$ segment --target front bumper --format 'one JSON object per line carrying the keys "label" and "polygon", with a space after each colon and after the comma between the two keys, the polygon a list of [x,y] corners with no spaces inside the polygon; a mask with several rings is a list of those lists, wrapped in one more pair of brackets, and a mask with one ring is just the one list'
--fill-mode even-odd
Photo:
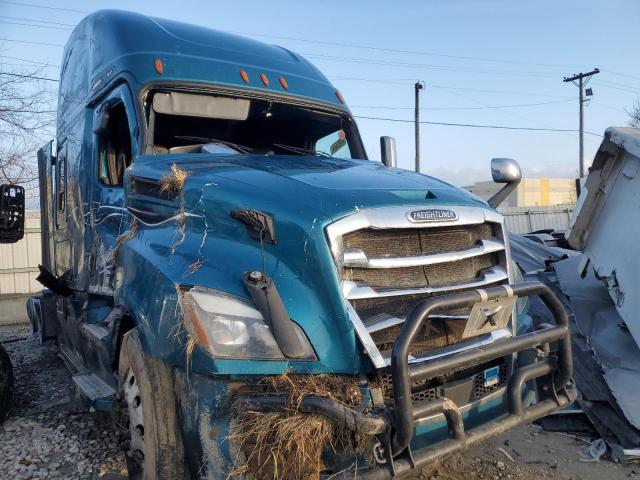
{"label": "front bumper", "polygon": [[[546,286],[538,282],[528,282],[522,284],[467,291],[429,299],[416,306],[407,319],[393,347],[391,365],[394,396],[394,405],[375,409],[366,414],[353,410],[329,398],[312,395],[306,396],[298,408],[301,413],[321,414],[357,433],[376,436],[381,446],[380,452],[385,462],[365,470],[346,470],[330,477],[339,478],[386,479],[405,476],[420,468],[517,426],[535,420],[572,403],[575,398],[575,390],[571,385],[572,366],[571,347],[567,313],[560,302]],[[554,316],[556,325],[544,329],[421,363],[408,363],[409,347],[425,321],[434,313],[465,307],[471,307],[477,302],[514,296],[520,297],[538,295]],[[411,396],[411,386],[414,382],[426,380],[463,368],[471,367],[529,349],[539,349],[539,362],[514,369],[507,387],[508,413],[502,417],[466,431],[461,410],[453,401],[445,397],[413,402]],[[445,416],[450,436],[446,439],[414,451],[410,447],[416,423],[440,414]],[[261,395],[241,398],[235,408],[268,411],[287,410],[287,396]],[[536,378],[542,395],[538,403],[525,407],[522,400],[523,384]],[[552,354],[550,345],[557,342],[557,348]]]}

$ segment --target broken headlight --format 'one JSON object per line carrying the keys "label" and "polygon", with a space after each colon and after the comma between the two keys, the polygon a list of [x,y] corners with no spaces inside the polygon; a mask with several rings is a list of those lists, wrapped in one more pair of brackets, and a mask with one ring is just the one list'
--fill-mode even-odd
{"label": "broken headlight", "polygon": [[[198,287],[194,287],[180,297],[185,327],[191,337],[212,356],[217,358],[252,359],[280,359],[284,357],[270,329],[264,320],[262,314],[249,303],[239,298],[216,291]],[[314,352],[305,337],[304,338],[309,350]]]}

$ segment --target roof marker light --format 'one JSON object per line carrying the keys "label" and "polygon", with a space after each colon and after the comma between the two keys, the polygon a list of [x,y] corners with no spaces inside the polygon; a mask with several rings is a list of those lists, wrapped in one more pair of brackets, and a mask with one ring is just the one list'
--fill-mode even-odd
{"label": "roof marker light", "polygon": [[249,82],[249,77],[246,71],[242,69],[240,71],[240,75],[244,83],[248,84]]}
{"label": "roof marker light", "polygon": [[282,87],[286,90],[288,90],[288,84],[286,80],[283,76],[280,76],[279,79],[279,81]]}
{"label": "roof marker light", "polygon": [[335,93],[335,94],[337,98],[341,104],[345,104],[345,102],[344,98],[340,92],[341,91],[336,90]]}
{"label": "roof marker light", "polygon": [[267,87],[269,86],[269,80],[265,73],[261,73],[260,76],[260,78],[263,84]]}
{"label": "roof marker light", "polygon": [[162,61],[159,59],[155,59],[154,65],[155,63],[155,69],[158,74],[163,74],[164,67]]}

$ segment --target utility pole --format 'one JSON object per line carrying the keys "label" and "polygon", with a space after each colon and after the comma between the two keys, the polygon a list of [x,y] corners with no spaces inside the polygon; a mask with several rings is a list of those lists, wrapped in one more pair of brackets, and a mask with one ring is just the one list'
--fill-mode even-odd
{"label": "utility pole", "polygon": [[420,124],[419,115],[419,94],[420,90],[424,89],[424,83],[419,81],[414,84],[415,92],[415,172],[420,173],[420,132],[419,128]]}
{"label": "utility pole", "polygon": [[[584,88],[592,76],[599,73],[599,69],[597,68],[589,72],[576,74],[570,77],[565,77],[563,81],[565,82],[570,82],[579,87],[579,172],[580,178],[584,178],[584,148],[583,144],[584,132]],[[586,96],[591,96],[591,91],[589,88]]]}

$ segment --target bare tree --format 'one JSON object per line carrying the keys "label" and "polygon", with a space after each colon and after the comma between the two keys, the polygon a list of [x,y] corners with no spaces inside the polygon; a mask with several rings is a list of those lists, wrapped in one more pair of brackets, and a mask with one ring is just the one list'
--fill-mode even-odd
{"label": "bare tree", "polygon": [[53,90],[48,88],[40,70],[17,70],[9,71],[0,65],[0,183],[19,183],[28,186],[33,185],[37,178],[36,155],[37,148],[43,144],[51,136],[55,119],[55,111],[52,107],[54,99]]}
{"label": "bare tree", "polygon": [[627,112],[629,116],[629,125],[634,128],[640,128],[640,100],[637,100],[635,104],[630,111],[627,111]]}

